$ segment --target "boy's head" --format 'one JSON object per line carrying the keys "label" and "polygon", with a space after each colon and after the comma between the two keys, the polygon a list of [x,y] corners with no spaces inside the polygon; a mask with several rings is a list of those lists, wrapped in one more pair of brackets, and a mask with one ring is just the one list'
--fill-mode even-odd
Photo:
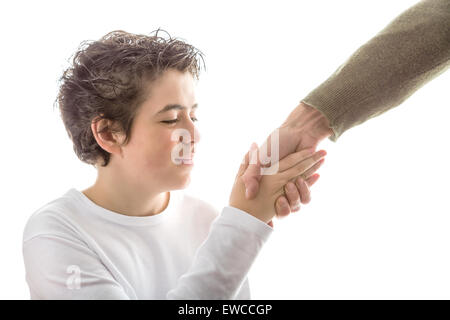
{"label": "boy's head", "polygon": [[158,37],[158,29],[155,36],[137,35],[118,30],[109,33],[97,41],[88,43],[84,41],[74,56],[72,65],[66,70],[61,78],[60,90],[57,98],[62,118],[76,154],[81,160],[102,170],[119,175],[121,179],[131,179],[143,188],[150,183],[159,186],[162,191],[181,188],[187,184],[191,167],[189,159],[199,136],[194,124],[196,107],[195,82],[199,78],[201,52],[190,45],[176,39]]}

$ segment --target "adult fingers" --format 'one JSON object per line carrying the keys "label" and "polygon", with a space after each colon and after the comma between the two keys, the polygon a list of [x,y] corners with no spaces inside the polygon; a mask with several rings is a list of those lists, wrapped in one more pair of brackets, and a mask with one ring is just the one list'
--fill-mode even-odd
{"label": "adult fingers", "polygon": [[308,149],[303,149],[297,152],[292,153],[287,156],[279,161],[279,165],[278,172],[282,172],[288,170],[288,169],[294,167],[300,160],[301,162],[303,158],[311,157],[314,153],[314,149],[312,148],[306,148]]}
{"label": "adult fingers", "polygon": [[294,177],[304,174],[307,170],[311,168],[318,162],[326,155],[326,150],[320,150],[309,157],[305,159],[301,156],[302,151],[295,153],[299,162],[292,167],[280,173],[280,176],[287,181],[288,181]]}
{"label": "adult fingers", "polygon": [[306,181],[308,186],[310,187],[315,184],[320,177],[320,175],[316,173],[317,174],[312,175],[312,176],[307,178]]}
{"label": "adult fingers", "polygon": [[302,177],[305,181],[306,180],[310,177],[321,167],[325,160],[325,158],[322,158],[317,162],[310,168],[305,171],[302,175]]}

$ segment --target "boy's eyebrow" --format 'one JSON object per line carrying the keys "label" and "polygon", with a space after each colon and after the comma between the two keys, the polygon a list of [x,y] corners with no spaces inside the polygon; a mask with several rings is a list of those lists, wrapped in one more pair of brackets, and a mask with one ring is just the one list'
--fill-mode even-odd
{"label": "boy's eyebrow", "polygon": [[[171,104],[167,105],[156,114],[160,114],[168,111],[174,109],[178,110],[182,110],[187,109],[186,107],[179,104]],[[198,103],[197,103],[192,106],[192,109],[196,109],[198,107]]]}

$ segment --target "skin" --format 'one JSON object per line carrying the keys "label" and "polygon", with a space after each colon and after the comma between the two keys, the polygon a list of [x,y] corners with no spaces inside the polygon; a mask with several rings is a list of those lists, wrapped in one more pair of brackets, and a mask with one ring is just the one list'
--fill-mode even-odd
{"label": "skin", "polygon": [[[319,142],[333,134],[328,120],[321,112],[302,102],[289,114],[289,116],[278,129],[279,139],[279,159],[283,160],[287,156],[302,149],[311,148],[315,151]],[[307,183],[296,183],[297,191],[286,191],[286,195],[281,195],[276,199],[277,217],[287,217],[291,212],[298,211],[295,205],[299,196],[304,204],[310,202],[310,191],[304,190],[316,182],[319,177],[315,172],[323,163],[323,161],[302,175],[305,178],[300,180]],[[254,199],[258,194],[262,177],[260,173],[261,164],[259,162],[248,166],[241,178],[245,186],[245,194],[247,199]],[[268,149],[268,153],[270,156],[270,148],[271,134],[262,145]]]}
{"label": "skin", "polygon": [[[156,82],[149,84],[150,93],[148,98],[140,107],[133,123],[130,140],[128,144],[124,146],[120,145],[125,138],[123,134],[97,133],[104,125],[113,126],[109,120],[102,120],[92,123],[91,128],[97,143],[105,150],[111,154],[110,163],[105,167],[97,166],[98,172],[97,179],[94,185],[82,192],[93,201],[103,207],[122,214],[133,216],[145,216],[158,214],[167,207],[171,190],[183,189],[189,184],[192,166],[179,164],[172,161],[172,151],[180,140],[172,140],[173,134],[176,129],[182,128],[188,131],[191,139],[182,143],[195,152],[195,146],[200,140],[200,135],[195,126],[195,108],[191,108],[196,104],[194,78],[188,73],[182,73],[176,70],[171,70],[165,72]],[[167,105],[175,103],[188,107],[184,110],[171,110],[164,113],[157,113]],[[178,119],[177,123],[166,123],[162,121]],[[184,150],[179,154],[183,157],[193,156],[193,153],[184,155]]]}
{"label": "skin", "polygon": [[322,161],[327,152],[323,150],[316,152],[310,149],[304,149],[298,152],[293,153],[285,157],[279,163],[279,167],[277,173],[269,175],[265,175],[260,182],[259,191],[257,195],[253,199],[249,200],[245,198],[244,193],[245,186],[241,178],[249,164],[249,154],[253,154],[254,150],[258,151],[255,143],[252,150],[247,153],[243,162],[237,174],[230,198],[230,205],[244,211],[269,224],[272,222],[272,218],[277,214],[274,205],[276,199],[283,193],[284,186],[292,179],[304,173]]}
{"label": "skin", "polygon": [[[174,69],[168,69],[157,81],[148,84],[148,96],[137,112],[131,131],[131,135],[128,144],[122,145],[125,137],[122,133],[114,133],[108,130],[103,133],[97,133],[105,127],[113,128],[115,124],[105,118],[92,122],[91,127],[94,136],[98,144],[111,155],[109,164],[105,167],[97,165],[97,178],[94,184],[82,192],[95,203],[109,210],[129,216],[147,216],[161,213],[167,206],[170,200],[170,190],[185,189],[189,184],[192,165],[183,165],[173,159],[173,149],[181,145],[185,147],[177,156],[184,158],[194,158],[195,146],[200,140],[200,135],[195,125],[196,100],[194,79],[190,73],[183,73]],[[189,135],[189,139],[174,139],[175,130],[185,129]],[[183,110],[173,109],[163,113],[158,113],[168,104],[176,104],[187,107]],[[301,182],[303,197],[310,198],[309,190],[305,182]],[[300,192],[295,191],[295,195],[300,199]],[[275,198],[269,207],[273,210]],[[177,118],[177,122],[166,123]],[[239,205],[243,208],[248,210],[248,206]],[[269,225],[274,225],[269,221]]]}

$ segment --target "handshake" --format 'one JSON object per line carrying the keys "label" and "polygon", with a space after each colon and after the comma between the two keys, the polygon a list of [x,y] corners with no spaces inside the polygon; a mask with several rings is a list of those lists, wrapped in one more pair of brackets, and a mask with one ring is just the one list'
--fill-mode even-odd
{"label": "handshake", "polygon": [[[272,218],[276,215],[280,217],[284,216],[281,206],[275,204],[278,198],[284,194],[288,197],[290,205],[296,212],[299,208],[300,202],[300,196],[303,203],[308,203],[310,196],[309,187],[317,181],[319,175],[313,175],[323,162],[326,152],[323,150],[316,152],[311,148],[302,150],[291,154],[279,161],[278,166],[278,172],[274,174],[262,176],[259,182],[259,193],[252,199],[246,199],[245,184],[244,185],[243,175],[250,165],[249,159],[258,155],[258,147],[254,142],[250,151],[246,154],[243,162],[240,167],[233,186],[229,201],[229,205],[244,211],[267,223],[273,227]],[[257,162],[251,160],[253,166],[258,166]]]}
{"label": "handshake", "polygon": [[[246,154],[236,176],[229,200],[229,205],[246,212],[263,221],[273,227],[272,219],[275,215],[280,218],[289,215],[291,211],[299,211],[300,203],[307,204],[310,200],[310,187],[318,180],[319,175],[315,173],[323,163],[326,155],[325,149],[314,152],[319,142],[333,133],[329,127],[326,119],[320,112],[305,104],[301,103],[289,116],[283,125],[276,130],[278,141],[276,153],[280,160],[269,165],[277,166],[278,170],[272,174],[261,175],[263,168],[260,151],[256,143],[252,144],[251,148]],[[265,143],[264,150],[271,152],[272,133]]]}

